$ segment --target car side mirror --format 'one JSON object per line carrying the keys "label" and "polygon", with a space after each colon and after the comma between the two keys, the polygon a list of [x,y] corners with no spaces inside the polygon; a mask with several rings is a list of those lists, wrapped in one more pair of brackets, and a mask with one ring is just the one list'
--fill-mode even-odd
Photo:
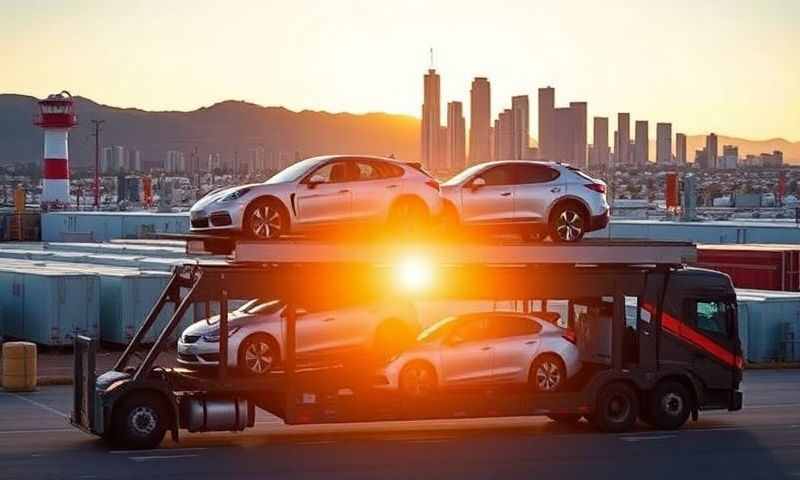
{"label": "car side mirror", "polygon": [[470,187],[473,192],[485,186],[486,186],[486,182],[484,178],[480,177],[477,177],[471,182]]}
{"label": "car side mirror", "polygon": [[318,185],[324,183],[326,183],[326,180],[324,176],[316,174],[317,175],[313,175],[308,181],[307,184],[309,189],[313,189],[314,188]]}

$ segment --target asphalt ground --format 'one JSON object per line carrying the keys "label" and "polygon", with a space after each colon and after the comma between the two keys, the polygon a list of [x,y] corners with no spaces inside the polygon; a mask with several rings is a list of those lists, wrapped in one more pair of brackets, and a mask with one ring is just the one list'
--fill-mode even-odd
{"label": "asphalt ground", "polygon": [[412,478],[470,478],[649,479],[800,479],[800,370],[750,370],[744,376],[745,407],[739,412],[701,412],[700,419],[677,431],[655,431],[643,426],[628,434],[597,434],[585,422],[574,426],[559,425],[545,418],[505,418],[325,425],[286,426],[269,414],[259,414],[255,428],[242,433],[183,434],[180,445],[166,439],[160,449],[140,451],[112,450],[96,438],[68,426],[66,417],[71,407],[71,386],[48,386],[29,394],[0,393],[0,478],[17,479],[316,479],[361,478],[399,479]]}

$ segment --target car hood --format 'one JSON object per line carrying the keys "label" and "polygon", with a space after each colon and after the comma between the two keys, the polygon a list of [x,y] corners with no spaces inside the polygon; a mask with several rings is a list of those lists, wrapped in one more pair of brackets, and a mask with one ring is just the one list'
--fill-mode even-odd
{"label": "car hood", "polygon": [[250,184],[234,186],[221,189],[205,196],[196,202],[190,210],[198,210],[218,201],[233,192],[242,188],[264,187],[266,185],[259,183],[254,184]]}
{"label": "car hood", "polygon": [[[229,321],[229,328],[240,327],[256,323],[263,323],[275,321],[282,321],[279,313],[268,315],[263,315],[240,312],[231,312],[228,317]],[[214,315],[207,321],[204,319],[192,324],[183,331],[182,335],[196,335],[201,336],[218,330],[219,326],[219,315]]]}

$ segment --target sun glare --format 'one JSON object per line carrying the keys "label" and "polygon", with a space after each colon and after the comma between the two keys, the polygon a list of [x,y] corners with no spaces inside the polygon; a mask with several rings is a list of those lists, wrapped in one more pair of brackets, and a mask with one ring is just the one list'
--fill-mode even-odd
{"label": "sun glare", "polygon": [[423,291],[431,287],[433,280],[433,270],[429,260],[419,256],[408,256],[403,258],[395,264],[394,272],[397,285],[404,291],[413,292],[418,292]]}

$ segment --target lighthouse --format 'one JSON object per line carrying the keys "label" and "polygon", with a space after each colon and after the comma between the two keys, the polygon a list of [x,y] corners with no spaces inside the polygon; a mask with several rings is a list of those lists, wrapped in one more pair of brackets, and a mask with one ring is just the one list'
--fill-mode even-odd
{"label": "lighthouse", "polygon": [[42,170],[43,186],[41,198],[42,206],[66,206],[71,203],[70,198],[68,153],[68,140],[69,130],[77,124],[77,118],[74,112],[72,97],[69,92],[63,91],[61,93],[50,95],[45,99],[39,101],[39,111],[34,123],[44,129],[44,154]]}

